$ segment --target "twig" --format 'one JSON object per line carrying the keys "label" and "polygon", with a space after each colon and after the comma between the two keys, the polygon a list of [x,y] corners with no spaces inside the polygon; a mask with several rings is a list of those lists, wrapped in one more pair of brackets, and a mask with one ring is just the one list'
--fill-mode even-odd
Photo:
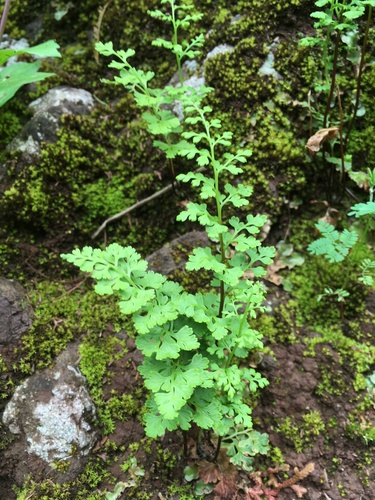
{"label": "twig", "polygon": [[106,228],[107,224],[122,217],[127,214],[145,204],[162,195],[167,192],[173,188],[173,184],[170,184],[156,192],[152,195],[136,203],[124,210],[106,219],[93,235],[90,238],[94,239]]}
{"label": "twig", "polygon": [[[110,0],[103,6],[99,7],[99,17],[97,22],[94,26],[93,28],[94,40],[95,42],[99,42],[100,38],[100,31],[105,12],[112,0]],[[94,55],[95,60],[98,65],[99,63],[99,54],[97,50],[95,50]]]}
{"label": "twig", "polygon": [[336,90],[337,96],[339,109],[340,123],[339,131],[340,145],[341,171],[341,173],[340,180],[344,189],[345,185],[345,142],[343,136],[343,113],[340,94],[340,90],[338,86]]}
{"label": "twig", "polygon": [[[95,239],[106,227],[108,223],[118,219],[129,213],[139,207],[153,200],[169,191],[174,188],[174,183],[171,183],[160,190],[156,192],[150,196],[134,204],[128,208],[106,219],[93,235],[90,238]],[[195,170],[195,172],[204,172],[206,169],[206,167],[200,167]]]}
{"label": "twig", "polygon": [[87,276],[76,285],[72,288],[65,292],[61,295],[52,300],[52,302],[59,300],[63,297],[71,293],[77,289],[80,288],[83,283],[87,280],[88,276]]}
{"label": "twig", "polygon": [[12,0],[5,0],[5,3],[4,7],[3,12],[0,23],[0,42],[1,42],[4,32],[9,9],[11,1]]}

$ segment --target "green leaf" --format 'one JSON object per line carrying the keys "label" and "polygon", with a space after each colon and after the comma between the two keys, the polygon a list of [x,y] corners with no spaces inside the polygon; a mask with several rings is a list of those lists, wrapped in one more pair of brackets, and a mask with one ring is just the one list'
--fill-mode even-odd
{"label": "green leaf", "polygon": [[11,57],[25,53],[37,56],[41,58],[50,57],[61,57],[59,50],[60,46],[53,40],[48,41],[40,44],[33,47],[25,48],[18,50],[10,49],[6,49],[0,50],[0,66],[3,66],[6,61]]}
{"label": "green leaf", "polygon": [[106,500],[117,500],[123,493],[128,486],[129,488],[129,484],[121,482],[120,482],[115,485],[114,492],[112,493],[106,493]]}
{"label": "green leaf", "polygon": [[32,63],[21,62],[10,65],[0,70],[0,107],[4,105],[8,100],[12,98],[19,89],[24,85],[42,80],[55,74],[53,73],[43,73],[38,71],[40,66],[40,61]]}
{"label": "green leaf", "polygon": [[[269,451],[268,435],[264,433],[262,434],[252,429],[246,429],[242,426],[240,426],[234,430],[233,434],[234,438],[227,449],[227,455],[231,456],[230,461],[235,465],[247,471],[252,470],[253,461],[255,456],[259,454],[267,454]],[[225,446],[227,444],[224,437]]]}
{"label": "green leaf", "polygon": [[[154,299],[155,295],[155,290],[141,290],[134,288],[131,291],[130,297],[126,296],[126,300],[120,300],[119,305],[120,310],[123,314],[128,315],[133,314],[146,306]],[[99,294],[101,293],[97,285],[95,289]],[[123,294],[120,291],[120,298]]]}
{"label": "green leaf", "polygon": [[358,203],[351,207],[351,211],[347,214],[350,216],[354,215],[357,218],[361,217],[365,215],[375,215],[375,202],[371,202],[369,201],[366,203]]}
{"label": "green leaf", "polygon": [[204,248],[195,248],[190,256],[188,261],[186,265],[186,270],[197,270],[202,269],[211,270],[220,274],[224,272],[226,268],[225,264],[221,263],[219,255],[213,255],[210,247],[206,247]]}
{"label": "green leaf", "polygon": [[179,412],[193,394],[195,387],[212,387],[212,376],[208,370],[208,360],[200,354],[195,354],[189,363],[185,365],[180,363],[176,365],[172,362],[160,361],[148,358],[144,360],[143,365],[139,367],[139,371],[144,378],[146,387],[154,393],[154,400],[161,415],[165,418],[169,420],[177,418]]}
{"label": "green leaf", "polygon": [[167,419],[160,414],[158,407],[153,399],[146,402],[146,406],[149,410],[143,417],[146,425],[145,430],[147,436],[155,439],[160,436],[163,436],[166,430],[173,431],[179,428],[183,430],[187,430],[191,427],[190,423],[192,416],[192,410],[186,405],[180,410],[178,416],[173,419]]}
{"label": "green leaf", "polygon": [[149,132],[156,135],[159,134],[166,135],[172,132],[181,125],[179,119],[170,112],[166,110],[160,110],[158,116],[156,116],[151,113],[147,111],[142,114],[142,118],[147,122]]}
{"label": "green leaf", "polygon": [[151,357],[154,353],[157,360],[170,359],[178,359],[181,350],[189,351],[198,349],[200,345],[192,329],[186,325],[176,331],[169,331],[165,329],[157,327],[153,329],[148,334],[139,336],[136,341],[137,346],[145,356]]}
{"label": "green leaf", "polygon": [[222,420],[222,408],[220,403],[216,397],[215,390],[211,389],[197,388],[189,401],[189,405],[194,409],[192,420],[202,429],[215,429],[216,425]]}
{"label": "green leaf", "polygon": [[226,197],[223,204],[230,202],[233,206],[237,207],[246,206],[249,202],[247,198],[250,197],[253,191],[252,187],[241,184],[237,186],[233,186],[227,182],[224,187],[225,191],[230,195]]}
{"label": "green leaf", "polygon": [[341,234],[330,224],[324,221],[320,221],[315,226],[322,234],[323,236],[308,246],[308,250],[311,254],[318,255],[323,255],[331,262],[341,262],[348,255],[349,251],[354,245],[358,239],[358,235],[356,232],[345,229]]}
{"label": "green leaf", "polygon": [[153,144],[156,147],[160,149],[165,153],[166,157],[172,159],[179,155],[182,148],[186,150],[189,146],[189,142],[188,144],[187,141],[183,140],[173,144],[167,143],[157,140],[155,140]]}
{"label": "green leaf", "polygon": [[[135,327],[140,334],[144,334],[150,331],[153,327],[157,325],[161,326],[169,321],[175,320],[179,314],[179,306],[180,296],[182,289],[177,283],[168,282],[158,289],[155,295],[155,299],[152,303],[148,303],[147,311],[141,311],[141,314],[135,315],[133,319]],[[173,289],[173,297],[168,293],[168,289]]]}
{"label": "green leaf", "polygon": [[351,20],[356,19],[360,17],[364,14],[365,10],[364,6],[363,5],[359,5],[354,8],[351,8],[351,9],[344,12],[343,11],[343,15],[346,19]]}
{"label": "green leaf", "polygon": [[224,226],[218,223],[218,217],[210,215],[207,209],[207,205],[205,204],[188,203],[185,210],[179,214],[176,218],[176,220],[181,221],[185,221],[188,219],[192,221],[197,221],[203,226],[216,227],[218,234],[226,230]]}

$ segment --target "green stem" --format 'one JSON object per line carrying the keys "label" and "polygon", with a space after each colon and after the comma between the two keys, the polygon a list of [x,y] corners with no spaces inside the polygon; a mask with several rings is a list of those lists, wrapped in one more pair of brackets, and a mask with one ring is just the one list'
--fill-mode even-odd
{"label": "green stem", "polygon": [[[220,199],[219,177],[219,173],[216,167],[215,150],[215,144],[211,136],[210,132],[210,128],[204,116],[204,114],[200,108],[194,104],[195,109],[196,109],[200,116],[203,124],[205,128],[207,140],[210,147],[210,156],[214,177],[214,182],[215,196],[217,215],[219,224],[222,224],[222,203]],[[220,301],[218,315],[219,319],[221,317],[224,309],[225,299],[225,287],[224,282],[220,279]],[[225,247],[222,233],[219,236],[219,242],[221,259],[221,263],[226,265],[227,261],[225,253]]]}
{"label": "green stem", "polygon": [[[172,42],[175,47],[178,43],[178,28],[176,22],[176,13],[175,9],[174,0],[171,0],[170,3],[171,3],[172,15],[173,34],[172,38]],[[181,65],[181,57],[175,52],[176,61],[179,78],[181,87],[183,86],[183,77]]]}
{"label": "green stem", "polygon": [[226,361],[225,368],[228,368],[230,365],[234,356],[235,350],[237,348],[238,342],[242,335],[242,330],[244,325],[247,318],[248,313],[250,305],[250,300],[246,305],[245,310],[242,315],[242,316],[239,329],[237,335],[237,342],[235,342],[228,356]]}
{"label": "green stem", "polygon": [[336,41],[335,45],[333,61],[333,65],[331,79],[331,83],[330,90],[325,110],[323,122],[323,128],[327,128],[327,122],[329,115],[330,108],[334,92],[336,79],[339,48],[340,38],[338,32],[336,35]]}

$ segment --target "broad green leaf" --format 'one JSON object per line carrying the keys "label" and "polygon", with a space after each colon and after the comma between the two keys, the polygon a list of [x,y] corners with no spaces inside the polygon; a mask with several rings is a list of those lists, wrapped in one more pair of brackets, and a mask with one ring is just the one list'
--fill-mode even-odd
{"label": "broad green leaf", "polygon": [[189,405],[193,407],[194,409],[192,420],[202,429],[214,429],[221,420],[222,416],[220,403],[215,396],[215,390],[211,389],[197,388],[189,401]]}
{"label": "broad green leaf", "polygon": [[41,58],[48,57],[61,57],[59,50],[60,46],[53,40],[49,40],[33,47],[24,48],[19,50],[7,49],[0,50],[0,66],[4,65],[5,62],[11,57],[25,53],[37,56]]}
{"label": "broad green leaf", "polygon": [[187,430],[191,427],[190,423],[192,416],[192,410],[186,405],[180,410],[178,416],[173,419],[167,419],[160,414],[158,407],[153,399],[146,402],[146,406],[149,411],[143,417],[146,424],[145,430],[148,437],[156,438],[164,435],[165,431],[173,431],[179,428],[183,430]]}
{"label": "broad green leaf", "polygon": [[371,201],[373,202],[368,201],[367,203],[358,203],[351,207],[351,211],[347,214],[350,216],[354,215],[357,218],[361,217],[365,215],[375,215],[375,202]]}
{"label": "broad green leaf", "polygon": [[195,387],[212,387],[212,377],[208,369],[208,360],[199,354],[195,354],[189,363],[185,365],[181,364],[176,365],[171,362],[160,361],[147,358],[144,360],[143,365],[139,367],[139,371],[144,378],[146,387],[154,393],[154,400],[158,406],[158,410],[163,417],[167,419],[173,419],[177,417],[181,408],[183,407],[194,392]]}
{"label": "broad green leaf", "polygon": [[10,65],[0,70],[0,107],[4,105],[8,100],[12,98],[15,94],[23,85],[43,80],[48,77],[52,76],[55,73],[43,73],[38,71],[40,66],[40,61],[32,63],[21,62]]}

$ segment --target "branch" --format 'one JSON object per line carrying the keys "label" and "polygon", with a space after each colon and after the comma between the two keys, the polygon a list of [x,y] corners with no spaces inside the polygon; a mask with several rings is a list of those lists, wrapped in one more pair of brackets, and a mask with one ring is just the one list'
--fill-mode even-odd
{"label": "branch", "polygon": [[127,214],[145,204],[162,195],[172,189],[173,185],[174,184],[170,184],[156,192],[152,195],[134,204],[128,208],[112,216],[105,220],[102,224],[90,238],[94,239],[106,228],[107,224],[122,217]]}
{"label": "branch", "polygon": [[3,12],[0,23],[0,41],[2,40],[4,32],[9,9],[11,1],[12,0],[5,0],[5,3],[4,7]]}
{"label": "branch", "polygon": [[[94,239],[104,230],[108,223],[118,219],[129,213],[134,210],[160,196],[172,189],[175,184],[171,183],[160,190],[156,192],[152,195],[134,204],[128,208],[106,219],[93,235],[90,238]],[[194,171],[197,172],[202,172],[206,170],[206,167],[200,167]]]}

